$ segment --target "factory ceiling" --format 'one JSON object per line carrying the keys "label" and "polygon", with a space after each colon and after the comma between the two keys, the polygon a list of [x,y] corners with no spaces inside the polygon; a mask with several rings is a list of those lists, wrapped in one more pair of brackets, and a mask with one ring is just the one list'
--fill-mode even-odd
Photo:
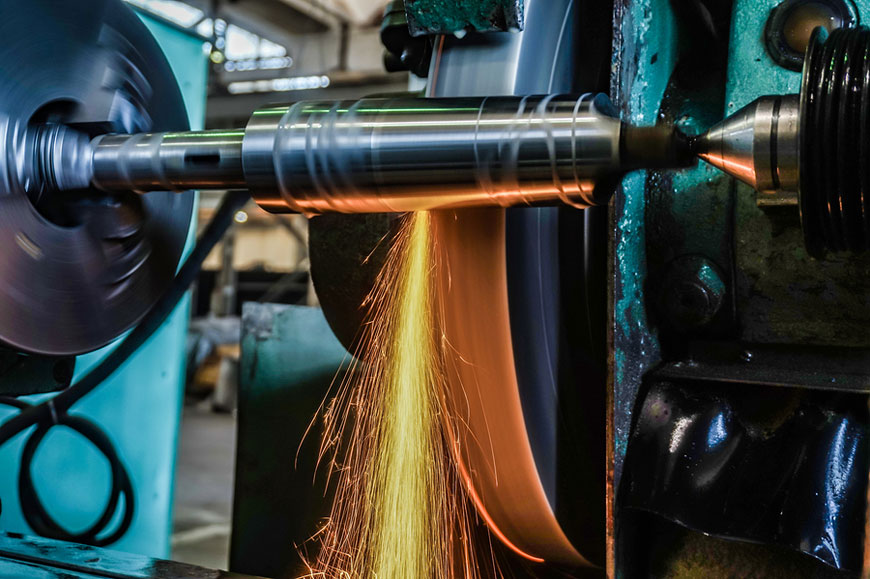
{"label": "factory ceiling", "polygon": [[293,100],[303,97],[334,97],[337,91],[344,97],[357,97],[368,92],[382,92],[385,84],[394,83],[399,90],[405,90],[407,82],[405,75],[388,75],[383,68],[383,48],[380,42],[380,23],[387,0],[125,0],[138,8],[201,36],[210,48],[212,64],[209,87],[208,126],[232,126],[265,102]]}

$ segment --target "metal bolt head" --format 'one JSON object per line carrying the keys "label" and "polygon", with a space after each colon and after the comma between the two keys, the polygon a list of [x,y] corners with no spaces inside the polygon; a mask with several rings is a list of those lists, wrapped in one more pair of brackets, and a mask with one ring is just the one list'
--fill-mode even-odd
{"label": "metal bolt head", "polygon": [[658,296],[658,310],[664,325],[680,333],[688,333],[702,329],[713,320],[723,305],[727,288],[719,269],[714,263],[702,256],[688,255],[676,258],[668,264]]}

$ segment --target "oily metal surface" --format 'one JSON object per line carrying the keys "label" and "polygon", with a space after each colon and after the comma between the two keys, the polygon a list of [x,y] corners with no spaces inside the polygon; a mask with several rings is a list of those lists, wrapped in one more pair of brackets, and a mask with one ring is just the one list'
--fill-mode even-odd
{"label": "oily metal surface", "polygon": [[620,498],[623,507],[652,513],[712,536],[781,546],[803,552],[835,568],[857,572],[862,566],[868,466],[868,411],[864,395],[733,384],[702,384],[691,381],[676,383],[661,382],[651,385],[640,409],[627,454]]}
{"label": "oily metal surface", "polygon": [[0,161],[0,341],[18,350],[53,355],[70,355],[94,350],[112,341],[137,322],[172,279],[186,238],[192,212],[193,196],[167,193],[106,195],[91,189],[50,195],[42,193],[39,170],[34,169],[33,149],[29,147],[40,124],[67,123],[90,137],[104,133],[187,129],[187,119],[179,90],[163,54],[138,17],[118,0],[90,0],[82,3],[63,0],[0,0],[0,136],[4,153]]}

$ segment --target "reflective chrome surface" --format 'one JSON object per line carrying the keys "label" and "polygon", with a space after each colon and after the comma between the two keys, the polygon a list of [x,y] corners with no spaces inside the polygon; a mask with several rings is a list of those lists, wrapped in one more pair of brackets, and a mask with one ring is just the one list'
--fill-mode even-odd
{"label": "reflective chrome surface", "polygon": [[308,102],[257,111],[245,131],[102,137],[93,143],[94,183],[103,190],[171,190],[248,187],[259,204],[272,212],[324,213],[398,212],[471,206],[522,206],[562,203],[581,208],[607,203],[610,191],[596,191],[596,179],[620,172],[620,124],[604,95],[556,96],[437,99],[401,98],[335,102]]}
{"label": "reflective chrome surface", "polygon": [[92,156],[93,152],[88,135],[61,124],[53,123],[39,126],[34,130],[27,131],[24,148],[24,154],[20,159],[19,169],[22,173],[22,182],[29,193],[33,194],[38,189],[66,191],[89,188],[93,175]]}
{"label": "reflective chrome surface", "polygon": [[753,187],[763,193],[772,193],[778,191],[797,191],[799,178],[799,117],[800,111],[798,95],[761,97],[719,123],[699,138],[696,144],[699,156],[707,162]]}
{"label": "reflective chrome surface", "polygon": [[93,142],[93,182],[97,188],[110,191],[134,191],[139,192],[162,190],[178,192],[193,189],[222,189],[245,188],[245,183],[242,168],[242,147],[243,131],[201,131],[199,132],[126,135],[110,135],[99,137]]}
{"label": "reflective chrome surface", "polygon": [[[588,95],[580,97],[500,97],[453,99],[368,99],[355,102],[323,102],[301,103],[290,107],[276,123],[274,145],[260,152],[245,144],[245,160],[254,153],[273,155],[275,183],[252,192],[260,204],[272,210],[290,210],[303,213],[342,212],[394,212],[470,206],[518,206],[560,202],[583,208],[607,201],[609,195],[595,197],[595,178],[619,170],[619,121],[607,114],[607,97]],[[251,175],[254,169],[246,164],[246,174]]]}

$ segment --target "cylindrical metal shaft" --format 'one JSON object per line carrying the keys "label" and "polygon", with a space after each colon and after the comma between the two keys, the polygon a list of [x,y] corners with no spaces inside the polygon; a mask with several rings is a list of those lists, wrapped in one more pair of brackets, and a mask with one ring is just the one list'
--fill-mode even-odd
{"label": "cylindrical metal shaft", "polygon": [[92,142],[93,154],[93,184],[100,189],[111,191],[182,191],[194,189],[223,189],[246,188],[242,164],[242,146],[244,131],[211,131],[126,135],[108,135],[99,137]]}
{"label": "cylindrical metal shaft", "polygon": [[340,102],[306,102],[256,111],[245,130],[100,137],[93,145],[93,184],[104,190],[174,190],[247,187],[261,206],[273,212],[390,212],[473,206],[508,206],[564,203],[583,208],[608,202],[611,191],[595,189],[599,179],[620,173],[620,125],[605,95],[579,96],[505,97],[454,99],[424,99],[408,97]]}
{"label": "cylindrical metal shaft", "polygon": [[326,213],[398,212],[467,207],[563,204],[583,208],[607,203],[621,173],[639,167],[686,166],[695,162],[685,138],[675,129],[623,127],[606,96],[589,94],[581,96],[557,95],[550,96],[425,99],[407,96],[353,101],[306,102],[256,111],[245,130],[102,136],[87,145],[91,165],[71,176],[51,174],[55,189],[90,178],[94,186],[106,191],[182,191],[192,189],[249,189],[257,203],[271,212]]}
{"label": "cylindrical metal shaft", "polygon": [[596,193],[596,180],[620,171],[620,122],[613,115],[605,96],[501,97],[454,99],[367,99],[355,102],[307,102],[257,112],[249,123],[243,147],[245,177],[257,202],[268,210],[310,213],[335,212],[387,212],[475,206],[509,206],[563,203],[583,208],[608,202],[610,191]]}

